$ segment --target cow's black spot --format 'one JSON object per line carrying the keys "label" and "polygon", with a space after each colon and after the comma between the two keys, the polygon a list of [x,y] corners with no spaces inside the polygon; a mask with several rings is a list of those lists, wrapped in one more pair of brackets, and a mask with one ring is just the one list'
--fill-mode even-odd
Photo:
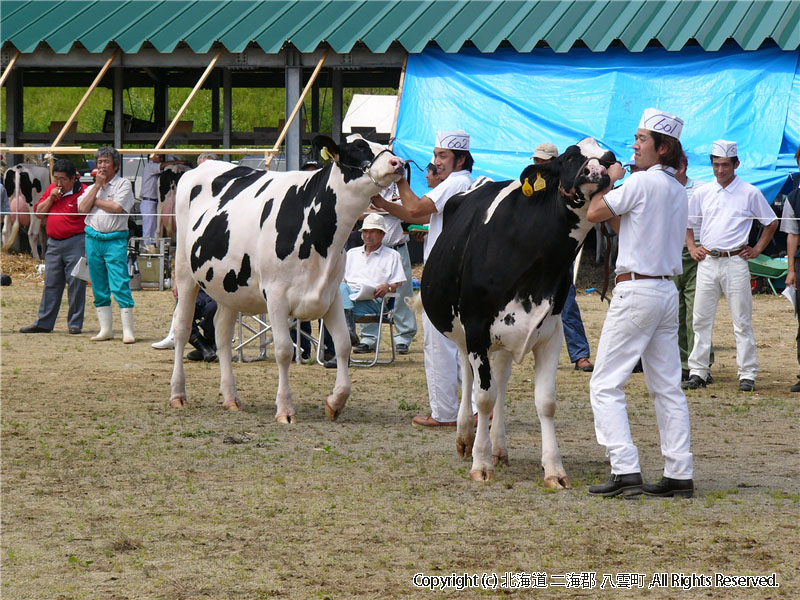
{"label": "cow's black spot", "polygon": [[269,199],[264,205],[261,216],[260,221],[260,227],[263,227],[264,222],[266,221],[271,211],[273,204],[273,199]]}
{"label": "cow's black spot", "polygon": [[512,326],[515,322],[515,318],[514,313],[509,313],[504,317],[503,322],[508,326]]}
{"label": "cow's black spot", "polygon": [[532,305],[531,298],[528,296],[521,300],[521,304],[523,308],[524,311],[529,314],[530,313],[532,309]]}
{"label": "cow's black spot", "polygon": [[250,259],[248,254],[244,254],[238,276],[234,270],[230,270],[226,275],[223,281],[223,286],[226,292],[231,293],[235,293],[239,287],[247,286],[247,281],[249,280],[251,273]]}
{"label": "cow's black spot", "polygon": [[236,167],[216,177],[212,182],[212,192],[214,196],[218,196],[228,183],[232,181],[230,185],[221,196],[218,208],[221,209],[231,200],[248,187],[266,175],[265,171],[256,170],[246,167]]}
{"label": "cow's black spot", "polygon": [[204,211],[192,228],[192,231],[195,231],[200,227],[201,223],[207,212],[208,211]]}
{"label": "cow's black spot", "polygon": [[190,202],[194,200],[202,191],[202,185],[195,185],[190,192],[189,201]]}
{"label": "cow's black spot", "polygon": [[268,186],[272,183],[273,179],[268,179],[260,189],[256,192],[255,197],[259,196],[261,193],[265,191]]}
{"label": "cow's black spot", "polygon": [[199,281],[198,284],[204,291],[206,289],[206,285],[205,282],[201,281]]}
{"label": "cow's black spot", "polygon": [[224,258],[228,253],[230,238],[230,232],[228,229],[228,222],[227,213],[223,212],[216,215],[211,219],[199,237],[193,245],[190,257],[192,271],[196,273],[204,263],[215,258],[220,259]]}
{"label": "cow's black spot", "polygon": [[287,192],[280,206],[276,219],[276,254],[281,261],[293,252],[303,225],[306,208],[311,207],[307,216],[308,230],[303,236],[298,254],[301,259],[309,258],[312,247],[323,257],[327,257],[336,229],[336,195],[328,185],[331,167],[329,166],[313,174],[304,184],[291,187]]}
{"label": "cow's black spot", "polygon": [[210,281],[209,282],[213,279],[214,273],[213,268],[211,267],[207,270],[206,277],[206,281]]}

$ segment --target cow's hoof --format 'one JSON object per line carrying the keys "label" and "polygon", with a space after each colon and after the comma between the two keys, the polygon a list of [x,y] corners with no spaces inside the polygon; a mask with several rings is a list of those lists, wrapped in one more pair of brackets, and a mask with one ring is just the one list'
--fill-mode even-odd
{"label": "cow's hoof", "polygon": [[182,395],[177,395],[170,398],[169,402],[169,406],[173,408],[183,408],[187,406],[188,402],[185,394],[180,394]]}
{"label": "cow's hoof", "polygon": [[280,414],[276,416],[276,422],[283,424],[293,424],[297,422],[296,414]]}
{"label": "cow's hoof", "polygon": [[497,466],[498,464],[502,464],[508,467],[509,463],[509,459],[508,454],[506,450],[500,450],[497,454],[493,454],[492,458],[493,460],[493,466]]}
{"label": "cow's hoof", "polygon": [[490,481],[494,479],[494,473],[492,469],[475,469],[470,471],[470,476],[471,480],[476,481]]}
{"label": "cow's hoof", "polygon": [[343,409],[335,409],[331,407],[331,406],[326,399],[325,405],[325,409],[327,417],[332,421],[336,421],[341,413]]}
{"label": "cow's hoof", "polygon": [[571,487],[569,480],[566,476],[560,476],[552,475],[554,476],[544,477],[544,487],[552,489],[570,489]]}
{"label": "cow's hoof", "polygon": [[459,436],[456,441],[458,455],[462,458],[469,458],[472,456],[473,440],[465,440]]}
{"label": "cow's hoof", "polygon": [[240,402],[238,398],[233,398],[235,399],[223,402],[222,407],[227,410],[232,411],[237,411],[241,410],[241,406]]}

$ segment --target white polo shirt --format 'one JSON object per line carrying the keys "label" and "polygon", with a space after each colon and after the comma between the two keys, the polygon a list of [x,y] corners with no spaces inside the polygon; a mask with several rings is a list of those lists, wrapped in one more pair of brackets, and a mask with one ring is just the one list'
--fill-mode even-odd
{"label": "white polo shirt", "polygon": [[754,186],[735,176],[729,185],[724,188],[715,180],[699,188],[692,197],[689,210],[689,228],[700,229],[700,242],[705,249],[726,251],[738,249],[747,244],[753,219],[757,219],[766,227],[777,218],[762,193]]}
{"label": "white polo shirt", "polygon": [[353,293],[357,293],[364,284],[372,287],[376,287],[381,284],[399,284],[406,281],[400,254],[393,249],[382,245],[367,256],[364,246],[353,248],[347,251],[344,281],[350,288]]}
{"label": "white polo shirt", "polygon": [[424,247],[424,259],[426,262],[431,250],[442,230],[443,220],[443,213],[446,202],[454,195],[468,189],[473,181],[470,172],[466,170],[451,173],[444,181],[425,194],[434,203],[437,212],[430,215],[429,228]]}
{"label": "white polo shirt", "polygon": [[[123,213],[110,213],[94,205],[85,220],[86,225],[101,233],[109,233],[119,231],[124,231],[128,229],[128,214],[131,210],[135,202],[130,181],[116,174],[106,185],[103,189],[99,190],[96,197],[102,200],[110,200],[120,205],[123,209]],[[79,202],[93,187],[98,184],[93,184],[79,197]]]}
{"label": "white polo shirt", "polygon": [[682,254],[687,228],[687,191],[674,177],[675,169],[662,165],[655,165],[646,171],[634,173],[619,187],[607,193],[603,198],[613,214],[620,217],[619,249],[615,273],[633,272],[644,275],[677,275],[682,273]]}

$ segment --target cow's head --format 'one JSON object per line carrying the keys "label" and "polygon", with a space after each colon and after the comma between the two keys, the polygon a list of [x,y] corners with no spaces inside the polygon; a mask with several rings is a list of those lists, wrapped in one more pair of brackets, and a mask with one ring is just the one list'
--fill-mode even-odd
{"label": "cow's head", "polygon": [[525,181],[530,189],[537,191],[537,182],[541,180],[543,184],[557,177],[559,191],[571,208],[580,208],[597,192],[610,184],[607,168],[616,161],[615,155],[610,151],[602,149],[594,139],[587,136],[576,145],[569,146],[560,156],[548,163],[531,165],[522,172],[520,179],[523,183],[523,192],[526,188]]}
{"label": "cow's head", "polygon": [[345,183],[365,176],[369,178],[376,187],[381,189],[387,187],[401,178],[406,162],[397,157],[387,147],[366,140],[356,134],[348,137],[345,143],[338,145],[330,138],[326,136],[317,136],[313,143],[315,148],[319,148],[323,159],[331,158],[342,172]]}

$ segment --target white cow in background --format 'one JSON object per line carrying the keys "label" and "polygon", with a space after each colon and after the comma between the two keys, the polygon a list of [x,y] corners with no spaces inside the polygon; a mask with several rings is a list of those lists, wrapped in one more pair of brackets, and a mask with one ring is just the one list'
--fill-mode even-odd
{"label": "white cow in background", "polygon": [[3,180],[9,199],[12,214],[5,216],[2,232],[2,250],[7,251],[17,238],[20,226],[28,227],[28,237],[32,255],[37,261],[41,258],[38,249],[38,243],[41,236],[43,253],[46,247],[46,234],[43,229],[44,221],[33,216],[33,207],[41,199],[42,193],[51,183],[48,167],[29,164],[19,164],[6,170]]}

